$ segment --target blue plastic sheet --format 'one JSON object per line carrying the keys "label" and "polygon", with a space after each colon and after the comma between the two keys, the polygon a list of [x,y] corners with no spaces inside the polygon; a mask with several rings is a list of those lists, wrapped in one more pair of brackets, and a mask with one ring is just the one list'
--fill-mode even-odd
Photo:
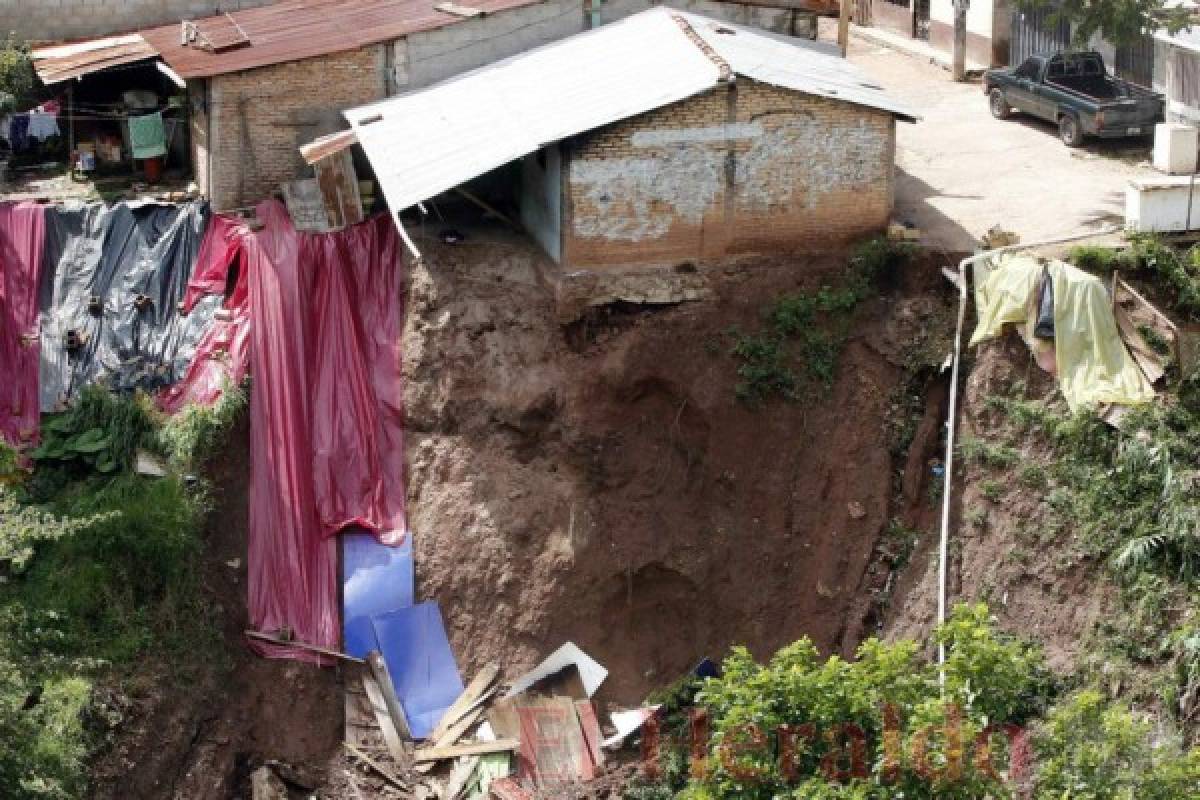
{"label": "blue plastic sheet", "polygon": [[372,623],[395,689],[406,714],[412,734],[417,738],[425,738],[431,733],[445,712],[464,691],[464,686],[451,650],[438,605],[434,602],[426,602],[412,607],[373,616]]}
{"label": "blue plastic sheet", "polygon": [[399,547],[386,546],[380,543],[374,535],[360,528],[352,528],[340,535],[343,545],[343,632],[345,653],[364,659],[371,650],[380,650],[370,616],[413,606],[414,598],[414,577],[411,536]]}

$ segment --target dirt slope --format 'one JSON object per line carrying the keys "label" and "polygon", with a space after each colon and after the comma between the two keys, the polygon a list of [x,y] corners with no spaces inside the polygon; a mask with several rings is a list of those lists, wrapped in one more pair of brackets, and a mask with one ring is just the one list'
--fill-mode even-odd
{"label": "dirt slope", "polygon": [[[732,329],[756,330],[764,307],[784,292],[836,282],[847,255],[779,257],[700,267],[714,285],[711,299],[667,308],[606,308],[567,328],[557,322],[548,264],[529,244],[498,235],[451,246],[428,242],[427,262],[410,270],[405,346],[409,515],[416,542],[418,598],[439,600],[463,674],[495,660],[511,678],[569,639],[610,668],[600,706],[635,704],[706,656],[721,656],[731,644],[746,644],[761,657],[805,634],[826,651],[849,653],[873,628],[896,552],[884,533],[894,517],[918,525],[933,513],[926,493],[927,460],[936,453],[941,398],[898,402],[900,390],[922,391],[924,382],[910,383],[913,344],[945,329],[949,308],[935,260],[913,266],[902,286],[864,303],[856,312],[831,388],[804,404],[774,401],[753,410],[735,400],[736,362],[729,354]],[[246,435],[243,428],[216,472],[222,491],[206,554],[206,591],[222,612],[224,653],[197,653],[200,674],[180,681],[152,664],[97,772],[99,797],[201,799],[245,796],[249,771],[271,758],[293,765],[327,796],[375,796],[383,783],[351,767],[341,754],[341,676],[334,671],[253,658],[239,642],[244,617]],[[898,424],[917,439],[908,460],[892,451]]]}
{"label": "dirt slope", "polygon": [[633,703],[707,655],[719,655],[736,642],[764,655],[805,634],[826,651],[851,651],[860,639],[870,603],[868,564],[893,512],[893,466],[886,425],[906,346],[941,307],[937,290],[882,296],[860,309],[831,390],[812,402],[748,409],[734,399],[735,371],[726,330],[757,327],[762,308],[780,293],[836,280],[845,256],[760,259],[711,269],[714,298],[658,311],[617,310],[565,331],[554,321],[552,300],[538,277],[545,266],[526,246],[493,244],[441,249],[413,274],[405,345],[409,434],[411,522],[417,541],[418,593],[440,601],[465,669],[496,659],[513,675],[570,638],[610,668],[606,699]]}

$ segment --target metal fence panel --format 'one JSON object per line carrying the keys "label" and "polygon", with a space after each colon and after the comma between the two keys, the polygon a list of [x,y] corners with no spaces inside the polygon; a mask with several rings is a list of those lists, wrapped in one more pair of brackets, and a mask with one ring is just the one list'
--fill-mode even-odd
{"label": "metal fence panel", "polygon": [[1016,66],[1032,55],[1039,53],[1070,49],[1071,40],[1070,23],[1065,20],[1052,20],[1056,10],[1051,7],[1033,10],[1014,9],[1012,16],[1010,47],[1010,64]]}

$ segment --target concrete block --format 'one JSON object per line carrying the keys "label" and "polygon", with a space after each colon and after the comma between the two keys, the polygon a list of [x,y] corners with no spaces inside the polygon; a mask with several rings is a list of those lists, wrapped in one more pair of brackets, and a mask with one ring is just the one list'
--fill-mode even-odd
{"label": "concrete block", "polygon": [[1191,174],[1196,171],[1198,147],[1200,149],[1200,130],[1193,126],[1175,123],[1161,123],[1156,126],[1152,162],[1155,168],[1169,175]]}

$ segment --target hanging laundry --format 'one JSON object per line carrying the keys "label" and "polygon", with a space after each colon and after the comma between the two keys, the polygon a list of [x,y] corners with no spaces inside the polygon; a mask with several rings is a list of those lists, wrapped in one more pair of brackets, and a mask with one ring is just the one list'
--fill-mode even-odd
{"label": "hanging laundry", "polygon": [[166,155],[166,136],[161,111],[149,115],[138,117],[131,117],[128,122],[133,155],[134,159],[148,159]]}
{"label": "hanging laundry", "polygon": [[11,131],[12,115],[6,115],[0,118],[0,139],[4,139],[6,141],[10,141],[11,135]]}
{"label": "hanging laundry", "polygon": [[28,137],[43,142],[50,138],[61,136],[61,132],[58,124],[57,113],[42,111],[31,111],[28,115]]}

